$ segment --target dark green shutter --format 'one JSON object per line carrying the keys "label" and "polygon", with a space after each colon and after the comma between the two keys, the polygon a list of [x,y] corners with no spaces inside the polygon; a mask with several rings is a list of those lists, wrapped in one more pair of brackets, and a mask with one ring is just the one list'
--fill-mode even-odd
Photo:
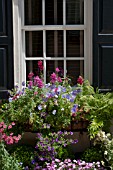
{"label": "dark green shutter", "polygon": [[93,83],[96,88],[98,86],[99,88],[104,90],[105,88],[105,91],[111,91],[113,88],[113,0],[93,0],[93,59],[94,67],[93,74]]}
{"label": "dark green shutter", "polygon": [[13,86],[13,40],[12,31],[13,33],[12,26],[12,0],[0,0],[0,99],[7,98],[7,90],[12,88]]}

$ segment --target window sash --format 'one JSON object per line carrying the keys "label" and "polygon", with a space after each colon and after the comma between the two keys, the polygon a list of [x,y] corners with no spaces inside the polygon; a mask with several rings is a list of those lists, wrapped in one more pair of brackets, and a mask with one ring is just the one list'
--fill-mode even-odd
{"label": "window sash", "polygon": [[[19,83],[21,86],[21,82],[26,80],[26,71],[25,67],[27,59],[28,60],[43,60],[45,69],[44,71],[44,75],[46,75],[46,61],[49,60],[63,60],[64,62],[64,68],[66,71],[66,61],[71,60],[83,60],[84,62],[84,77],[88,79],[91,83],[92,81],[92,17],[93,1],[91,0],[84,0],[84,24],[78,25],[66,25],[66,0],[63,0],[63,25],[50,25],[52,26],[45,25],[45,11],[46,10],[42,10],[42,20],[43,25],[24,25],[24,0],[12,0],[13,4],[13,20],[14,44],[14,83]],[[29,58],[25,56],[25,31],[38,31],[43,30],[43,52],[45,53],[46,51],[46,46],[45,42],[46,36],[46,30],[63,30],[64,38],[64,57],[60,58],[46,58],[45,54],[44,57],[43,58],[29,57]],[[82,57],[70,58],[72,57],[66,58],[66,30],[83,30],[84,32],[84,56]],[[45,0],[42,0],[42,8],[44,9],[45,7]]]}
{"label": "window sash", "polygon": [[[45,25],[45,0],[42,0],[42,24],[44,25],[22,25],[21,29],[22,29],[25,35],[25,31],[41,31],[42,29],[43,33],[43,57],[29,57],[25,56],[25,61],[30,60],[31,60],[31,71],[32,69],[32,60],[43,60],[44,64],[44,80],[46,83],[46,61],[48,60],[63,60],[64,62],[64,79],[66,76],[67,70],[66,65],[66,61],[71,60],[75,60],[84,61],[84,56],[82,57],[78,56],[74,57],[66,57],[67,53],[66,55],[66,31],[69,30],[80,30],[84,31],[86,27],[84,24],[78,25],[66,25],[66,0],[63,0],[63,25]],[[53,31],[58,30],[56,31],[61,30],[63,30],[63,48],[64,56],[59,58],[60,57],[54,57],[54,59],[53,58],[53,57],[46,56],[46,32],[47,30],[51,30]],[[24,10],[24,8],[22,9]],[[24,13],[24,11],[22,12]]]}

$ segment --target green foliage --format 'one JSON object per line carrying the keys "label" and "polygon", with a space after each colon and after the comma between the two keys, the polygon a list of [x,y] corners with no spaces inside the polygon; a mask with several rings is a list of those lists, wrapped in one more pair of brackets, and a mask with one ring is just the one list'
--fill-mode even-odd
{"label": "green foliage", "polygon": [[[37,87],[33,87],[32,91],[26,88],[26,95],[20,95],[17,99],[12,101],[12,102],[4,104],[2,107],[2,112],[1,116],[7,123],[7,121],[9,122],[13,120],[15,122],[20,125],[25,127],[27,124],[32,125],[30,124],[35,124],[40,127],[42,124],[41,118],[36,110],[36,106],[41,102],[41,97],[40,97],[43,91],[42,91]],[[34,95],[35,91],[39,91],[38,92],[39,95]]]}
{"label": "green foliage", "polygon": [[60,147],[56,149],[57,153],[57,158],[60,159],[64,160],[64,159],[68,158],[69,154],[66,148],[62,147]]}
{"label": "green foliage", "polygon": [[85,150],[81,157],[81,159],[87,162],[96,162],[104,160],[103,159],[103,154],[102,150],[98,147],[90,147],[92,148],[87,148],[89,149]]}
{"label": "green foliage", "polygon": [[21,170],[22,168],[19,164],[19,163],[15,158],[15,157],[10,156],[10,155],[7,151],[5,147],[4,143],[0,142],[0,170]]}
{"label": "green foliage", "polygon": [[113,135],[112,135],[109,133],[106,134],[105,132],[101,131],[100,131],[97,136],[94,142],[94,145],[100,145],[100,149],[102,150],[104,154],[104,158],[106,162],[103,161],[103,165],[106,166],[107,163],[108,167],[110,167],[111,170],[113,170]]}
{"label": "green foliage", "polygon": [[30,147],[32,146],[28,146],[22,145],[23,146],[19,145],[14,147],[13,145],[12,149],[9,150],[9,152],[13,158],[14,156],[18,161],[20,164],[21,162],[24,167],[28,166],[31,167],[31,162],[34,156],[34,148]]}
{"label": "green foliage", "polygon": [[[73,89],[69,84],[67,87],[67,83],[65,86],[57,83],[55,84],[50,84],[50,83],[41,88],[39,88],[35,86],[33,86],[29,89],[28,87],[24,88],[24,92],[16,92],[14,96],[9,99],[12,101],[3,105],[1,110],[0,111],[0,118],[4,120],[3,121],[8,123],[12,122],[12,121],[16,123],[15,129],[13,128],[14,131],[18,131],[19,134],[21,131],[35,131],[45,129],[50,126],[51,127],[55,130],[60,130],[68,126],[71,122],[71,114],[72,116],[71,110],[73,106],[74,104],[75,106],[74,100],[76,96],[79,92],[77,91],[79,87],[77,87]],[[74,91],[76,91],[76,94],[74,94]]]}
{"label": "green foliage", "polygon": [[35,160],[39,162],[42,161],[51,161],[56,158],[59,158],[63,160],[64,159],[68,157],[69,156],[66,147],[73,143],[73,144],[78,142],[78,140],[74,139],[74,140],[67,137],[65,136],[69,135],[73,135],[73,133],[71,132],[66,132],[68,131],[62,132],[63,131],[58,131],[56,134],[56,132],[45,134],[45,135],[41,133],[37,133],[37,143],[35,149],[36,147],[36,154],[37,160]]}
{"label": "green foliage", "polygon": [[81,95],[78,95],[75,102],[79,105],[78,115],[84,119],[88,120],[89,122],[88,131],[91,139],[93,138],[97,135],[100,130],[104,130],[107,132],[108,132],[111,125],[111,120],[113,117],[113,94],[111,93],[102,94],[101,92],[99,95],[98,90],[95,92],[92,86],[91,87],[89,83],[88,85],[88,81],[85,81],[82,87],[82,93],[79,94]]}

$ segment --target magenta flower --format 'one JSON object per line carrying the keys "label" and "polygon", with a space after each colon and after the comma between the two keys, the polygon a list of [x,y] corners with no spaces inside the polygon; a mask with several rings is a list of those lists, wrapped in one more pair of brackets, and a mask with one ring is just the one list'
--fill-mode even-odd
{"label": "magenta flower", "polygon": [[78,115],[76,113],[72,113],[72,117],[76,117]]}
{"label": "magenta flower", "polygon": [[33,81],[30,80],[28,86],[30,89],[33,85]]}
{"label": "magenta flower", "polygon": [[62,82],[62,81],[61,77],[58,77],[57,81],[58,79],[58,82]]}
{"label": "magenta flower", "polygon": [[81,85],[83,84],[84,80],[82,76],[79,76],[78,80],[77,78],[77,83]]}
{"label": "magenta flower", "polygon": [[51,82],[54,83],[57,81],[57,76],[54,72],[52,75],[51,73],[50,79],[51,77]]}
{"label": "magenta flower", "polygon": [[56,68],[56,72],[59,72],[60,71],[59,68]]}
{"label": "magenta flower", "polygon": [[34,75],[35,74],[31,72],[28,74],[28,78],[31,80]]}
{"label": "magenta flower", "polygon": [[41,79],[37,76],[34,78],[34,85],[40,87],[38,88],[42,88],[44,85]]}
{"label": "magenta flower", "polygon": [[41,71],[43,70],[43,65],[42,61],[38,61],[38,66]]}

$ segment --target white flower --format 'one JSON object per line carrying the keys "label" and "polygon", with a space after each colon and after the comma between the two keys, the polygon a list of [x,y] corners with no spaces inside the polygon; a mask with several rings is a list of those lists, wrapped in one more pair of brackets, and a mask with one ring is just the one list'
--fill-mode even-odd
{"label": "white flower", "polygon": [[58,98],[58,95],[55,95],[55,98]]}
{"label": "white flower", "polygon": [[48,107],[46,106],[48,105],[44,105],[44,108]]}
{"label": "white flower", "polygon": [[56,110],[53,110],[52,114],[55,115],[56,114]]}
{"label": "white flower", "polygon": [[64,111],[64,108],[62,108],[61,111]]}
{"label": "white flower", "polygon": [[104,155],[107,155],[108,152],[106,151],[105,150]]}
{"label": "white flower", "polygon": [[8,102],[12,102],[12,98],[11,97],[8,99],[10,101]]}

